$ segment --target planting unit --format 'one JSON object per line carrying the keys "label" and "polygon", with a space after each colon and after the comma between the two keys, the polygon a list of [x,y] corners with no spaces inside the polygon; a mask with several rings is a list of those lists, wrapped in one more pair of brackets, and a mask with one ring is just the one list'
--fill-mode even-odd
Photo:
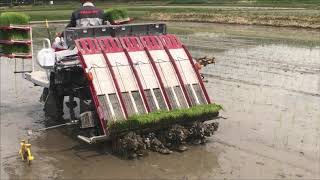
{"label": "planting unit", "polygon": [[[94,143],[99,141],[121,137],[129,131],[154,133],[160,129],[170,129],[174,124],[186,125],[195,129],[199,126],[200,134],[204,132],[202,126],[194,123],[210,120],[217,116],[222,107],[211,101],[196,64],[187,48],[182,43],[176,35],[166,33],[166,25],[162,23],[156,24],[145,24],[111,25],[93,27],[71,28],[66,29],[64,33],[65,42],[69,49],[56,51],[50,48],[43,48],[38,55],[38,63],[46,72],[37,72],[27,73],[25,77],[32,82],[45,88],[42,97],[45,103],[45,115],[59,119],[63,116],[64,97],[69,96],[68,107],[70,111],[70,118],[72,123],[78,124],[83,133],[79,133],[78,138],[88,143]],[[80,115],[76,115],[74,109],[77,105],[73,98],[80,98]],[[216,131],[217,126],[211,126]]]}

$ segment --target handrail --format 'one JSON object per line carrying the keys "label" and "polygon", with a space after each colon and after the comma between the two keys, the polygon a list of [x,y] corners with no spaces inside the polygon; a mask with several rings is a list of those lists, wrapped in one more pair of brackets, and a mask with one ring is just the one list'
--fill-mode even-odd
{"label": "handrail", "polygon": [[[47,48],[51,48],[51,41],[47,38],[43,38],[42,41],[43,39],[42,44],[43,42],[43,48]],[[46,44],[44,43],[47,43],[48,47],[46,47]]]}

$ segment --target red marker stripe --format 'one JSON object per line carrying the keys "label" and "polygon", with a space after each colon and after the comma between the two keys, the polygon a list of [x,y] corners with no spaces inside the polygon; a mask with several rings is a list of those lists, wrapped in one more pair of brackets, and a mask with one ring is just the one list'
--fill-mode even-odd
{"label": "red marker stripe", "polygon": [[185,45],[182,45],[182,47],[186,53],[191,64],[195,73],[200,84],[202,90],[205,96],[206,100],[208,104],[211,104],[211,101],[209,96],[207,92],[201,77],[199,72],[195,66],[195,63],[194,65],[192,57],[190,53],[187,49]]}
{"label": "red marker stripe", "polygon": [[180,85],[182,89],[186,99],[189,106],[190,108],[192,105],[192,104],[189,96],[185,87],[185,85],[183,81],[182,77],[176,64],[175,61],[172,56],[168,48],[164,45],[164,48],[167,54],[168,55],[171,62],[173,66],[179,81]]}
{"label": "red marker stripe", "polygon": [[120,104],[124,112],[125,118],[128,118],[128,113],[126,108],[125,105],[121,92],[120,87],[116,78],[115,75],[114,70],[113,72],[112,66],[104,50],[102,50],[102,54],[103,54],[105,60],[108,67],[113,81],[116,88],[117,93],[120,101]]}
{"label": "red marker stripe", "polygon": [[[105,120],[103,115],[99,101],[97,97],[97,94],[92,81],[89,81],[89,86],[91,94],[93,98],[94,105],[96,109],[100,123],[102,130],[105,135],[107,134],[106,123],[107,120]],[[84,60],[83,55],[80,50],[78,53],[78,55],[80,60],[81,66],[82,64],[83,69],[87,68],[87,66]],[[77,46],[79,46],[79,42],[76,41]]]}
{"label": "red marker stripe", "polygon": [[165,89],[163,81],[161,77],[158,69],[153,58],[150,53],[147,47],[144,48],[144,49],[154,70],[157,78],[159,82],[160,87],[163,93],[164,98],[167,105],[170,111],[171,109],[172,111],[172,107],[170,103],[168,95]]}
{"label": "red marker stripe", "polygon": [[123,49],[123,51],[124,51],[130,66],[133,72],[137,82],[139,90],[142,96],[144,104],[145,104],[146,108],[146,109],[148,113],[151,112],[150,107],[147,101],[146,95],[145,95],[143,87],[139,76],[135,68],[132,60],[129,54],[127,49]]}

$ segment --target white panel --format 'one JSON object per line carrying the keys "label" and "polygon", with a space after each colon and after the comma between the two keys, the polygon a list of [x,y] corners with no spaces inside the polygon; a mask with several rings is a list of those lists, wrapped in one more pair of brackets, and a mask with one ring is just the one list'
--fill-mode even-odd
{"label": "white panel", "polygon": [[120,52],[118,53],[108,53],[107,56],[110,62],[113,67],[113,70],[115,73],[116,78],[119,84],[121,92],[135,91],[139,90],[137,85],[135,77],[128,62],[127,58],[124,52]]}
{"label": "white panel", "polygon": [[89,71],[92,72],[93,78],[93,84],[97,92],[97,95],[107,94],[114,93],[115,91],[112,81],[111,77],[108,75],[109,73],[107,69],[105,68],[94,68]]}
{"label": "white panel", "polygon": [[160,111],[160,107],[155,95],[153,89],[151,89],[151,94],[156,105],[158,111],[159,109]]}
{"label": "white panel", "polygon": [[127,58],[124,52],[120,52],[116,53],[107,53],[107,56],[112,66],[116,66],[116,64],[126,65],[130,65],[129,64],[127,60]]}
{"label": "white panel", "polygon": [[133,104],[134,109],[137,114],[139,113],[139,112],[137,108],[136,103],[133,97],[132,92],[129,92],[129,96],[131,100],[131,101]]}
{"label": "white panel", "polygon": [[109,72],[107,68],[105,60],[102,54],[95,54],[93,55],[85,55],[83,56],[84,60],[87,65],[88,69],[90,69],[90,72],[92,72],[93,78],[93,84],[97,92],[97,95],[100,95],[114,93],[116,92],[114,86],[112,82],[113,82]]}
{"label": "white panel", "polygon": [[[164,84],[165,84],[166,87],[171,87],[180,85],[177,77],[172,65],[168,56],[164,50],[152,50],[154,51],[150,51],[150,53],[156,63],[157,67],[159,71]],[[161,61],[158,63],[156,62]]]}
{"label": "white panel", "polygon": [[191,64],[186,53],[185,53],[184,49],[180,48],[181,49],[171,49],[169,50],[174,60],[175,58],[176,62],[176,63],[183,79],[184,79],[184,82],[188,84],[192,84],[199,83],[197,77]]}
{"label": "white panel", "polygon": [[174,98],[179,108],[180,106],[181,108],[181,105],[175,92],[173,87],[171,87],[171,90],[174,96]]}
{"label": "white panel", "polygon": [[201,104],[200,103],[199,99],[194,89],[193,85],[191,85],[191,90],[193,94],[193,95],[195,98],[197,104]]}
{"label": "white panel", "polygon": [[122,81],[123,85],[124,85],[124,89],[121,89],[122,92],[129,91],[135,91],[139,90],[137,84],[136,85],[136,80],[134,75],[130,67],[128,66],[124,66],[117,68],[115,67],[113,68],[115,72],[118,68],[119,74],[118,78],[117,76],[118,81]]}
{"label": "white panel", "polygon": [[83,57],[86,63],[88,68],[93,67],[91,66],[100,67],[106,67],[106,63],[104,58],[102,54],[94,54],[90,55],[83,55]]}
{"label": "white panel", "polygon": [[144,52],[146,51],[137,51],[135,52],[129,52],[131,58],[134,63],[141,62],[145,63],[149,63],[149,59],[146,53]]}
{"label": "white panel", "polygon": [[109,107],[112,117],[115,117],[115,114],[112,104],[108,95],[106,95],[107,104]]}
{"label": "white panel", "polygon": [[147,55],[144,51],[139,51],[137,52],[131,52],[129,53],[132,60],[134,64],[138,64],[139,65],[135,65],[135,67],[138,73],[144,89],[150,89],[159,88],[158,82],[155,74],[149,61],[149,59]]}

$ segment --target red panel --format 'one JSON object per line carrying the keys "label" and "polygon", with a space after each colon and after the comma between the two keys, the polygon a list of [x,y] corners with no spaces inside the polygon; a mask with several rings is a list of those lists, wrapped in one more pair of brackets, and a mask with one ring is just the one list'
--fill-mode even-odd
{"label": "red panel", "polygon": [[163,35],[159,36],[160,39],[163,45],[164,46],[165,46],[170,49],[174,49],[181,48],[182,46],[182,44],[176,36],[171,34],[166,34],[168,35]]}
{"label": "red panel", "polygon": [[[102,130],[106,136],[107,133],[106,126],[106,119],[105,119],[103,114],[102,109],[98,100],[96,91],[95,89],[92,81],[89,81],[89,86],[93,100],[98,116]],[[80,62],[82,65],[83,69],[87,68],[87,66],[83,58],[81,51],[80,50],[78,54],[80,61]]]}
{"label": "red panel", "polygon": [[189,106],[190,108],[192,105],[192,104],[189,96],[185,87],[185,84],[183,80],[179,70],[174,59],[173,58],[169,50],[165,45],[164,47],[166,52],[169,57],[170,60],[172,64],[178,78],[179,82],[184,94],[186,99]]}
{"label": "red panel", "polygon": [[94,54],[101,53],[101,50],[96,40],[91,38],[85,38],[77,40],[75,42],[77,46],[78,50],[78,51],[82,53],[82,55],[90,54]]}
{"label": "red panel", "polygon": [[158,69],[153,58],[152,57],[147,47],[143,48],[145,49],[147,55],[152,66],[154,71],[155,71],[156,76],[160,85],[161,90],[163,93],[165,101],[170,111],[172,108],[172,107],[170,103],[168,95],[165,89],[163,81],[161,77]]}
{"label": "red panel", "polygon": [[112,78],[115,86],[116,88],[117,93],[119,97],[120,103],[123,110],[126,118],[128,118],[128,113],[125,106],[124,99],[123,99],[119,84],[115,76],[115,74],[113,70],[112,66],[104,50],[102,50],[102,53],[105,59],[106,63],[108,67]]}
{"label": "red panel", "polygon": [[171,47],[177,48],[182,45],[178,39],[173,35],[163,35],[158,38],[158,36],[146,36],[140,37],[141,40],[143,45],[149,50],[165,50],[172,64],[178,78],[179,82],[184,94],[186,99],[189,106],[190,108],[191,106],[191,101],[186,89],[181,75],[175,62],[175,61],[171,55],[171,54],[168,49],[167,45],[169,45]]}
{"label": "red panel", "polygon": [[[121,43],[123,47],[131,67],[133,70],[133,72],[137,79],[139,88],[142,93],[143,98],[147,108],[148,113],[150,108],[147,101],[146,102],[146,97],[144,92],[140,78],[134,66],[131,58],[128,52],[139,51],[144,51],[143,45],[138,37],[121,37],[123,38],[119,38]],[[164,88],[162,80],[159,73],[157,69],[156,68],[155,73],[160,85],[160,87],[163,93],[164,97],[169,109],[171,109],[171,104],[170,106],[169,100]],[[148,49],[145,50],[153,68],[154,70],[156,67],[148,50]]]}
{"label": "red panel", "polygon": [[[101,48],[107,53],[109,53],[124,52],[126,56],[131,68],[133,72],[138,85],[139,90],[142,96],[143,101],[146,107],[147,112],[151,111],[149,106],[147,100],[140,78],[134,66],[131,58],[126,47],[130,48],[130,50],[135,51],[139,50],[138,49],[142,50],[142,46],[140,42],[139,43],[138,38],[133,37],[129,38],[130,37],[125,37],[123,38],[102,38],[98,39]],[[116,79],[117,78],[113,77],[114,83],[118,84]],[[107,57],[104,52],[105,59],[107,60]],[[114,73],[112,73],[112,76],[114,76]],[[110,70],[111,68],[111,63],[110,65]],[[120,89],[119,87],[119,91],[120,93]],[[109,63],[111,62],[106,62]]]}
{"label": "red panel", "polygon": [[161,41],[156,37],[158,36],[144,36],[140,37],[140,39],[144,47],[148,48],[148,50],[159,50],[163,49],[163,47]]}
{"label": "red panel", "polygon": [[133,72],[138,85],[139,90],[142,96],[142,98],[146,107],[147,112],[151,112],[150,107],[149,105],[145,94],[144,91],[140,78],[135,68],[132,60],[127,50],[128,49],[124,49],[124,51],[127,57],[127,59]]}
{"label": "red panel", "polygon": [[140,41],[138,37],[123,37],[119,38],[119,39],[123,48],[127,49],[129,52],[138,51],[143,51],[143,46]]}
{"label": "red panel", "polygon": [[123,49],[121,45],[121,44],[117,38],[114,38],[110,37],[108,38],[99,38],[97,39],[98,43],[102,50],[103,50],[107,53],[111,53],[122,52],[123,50]]}
{"label": "red panel", "polygon": [[199,82],[202,90],[205,96],[206,100],[208,104],[211,104],[211,101],[209,96],[207,92],[201,77],[199,72],[197,68],[196,68],[191,55],[187,49],[183,44],[182,46],[183,48],[188,57],[189,60],[192,65],[193,68]]}
{"label": "red panel", "polygon": [[183,48],[188,57],[189,60],[193,68],[199,82],[203,93],[204,93],[207,103],[209,104],[211,103],[210,98],[205,88],[204,84],[198,71],[193,62],[192,56],[191,55],[187,49],[180,41],[175,35],[162,35],[160,36],[161,42],[164,44],[162,45],[170,49],[172,49]]}

